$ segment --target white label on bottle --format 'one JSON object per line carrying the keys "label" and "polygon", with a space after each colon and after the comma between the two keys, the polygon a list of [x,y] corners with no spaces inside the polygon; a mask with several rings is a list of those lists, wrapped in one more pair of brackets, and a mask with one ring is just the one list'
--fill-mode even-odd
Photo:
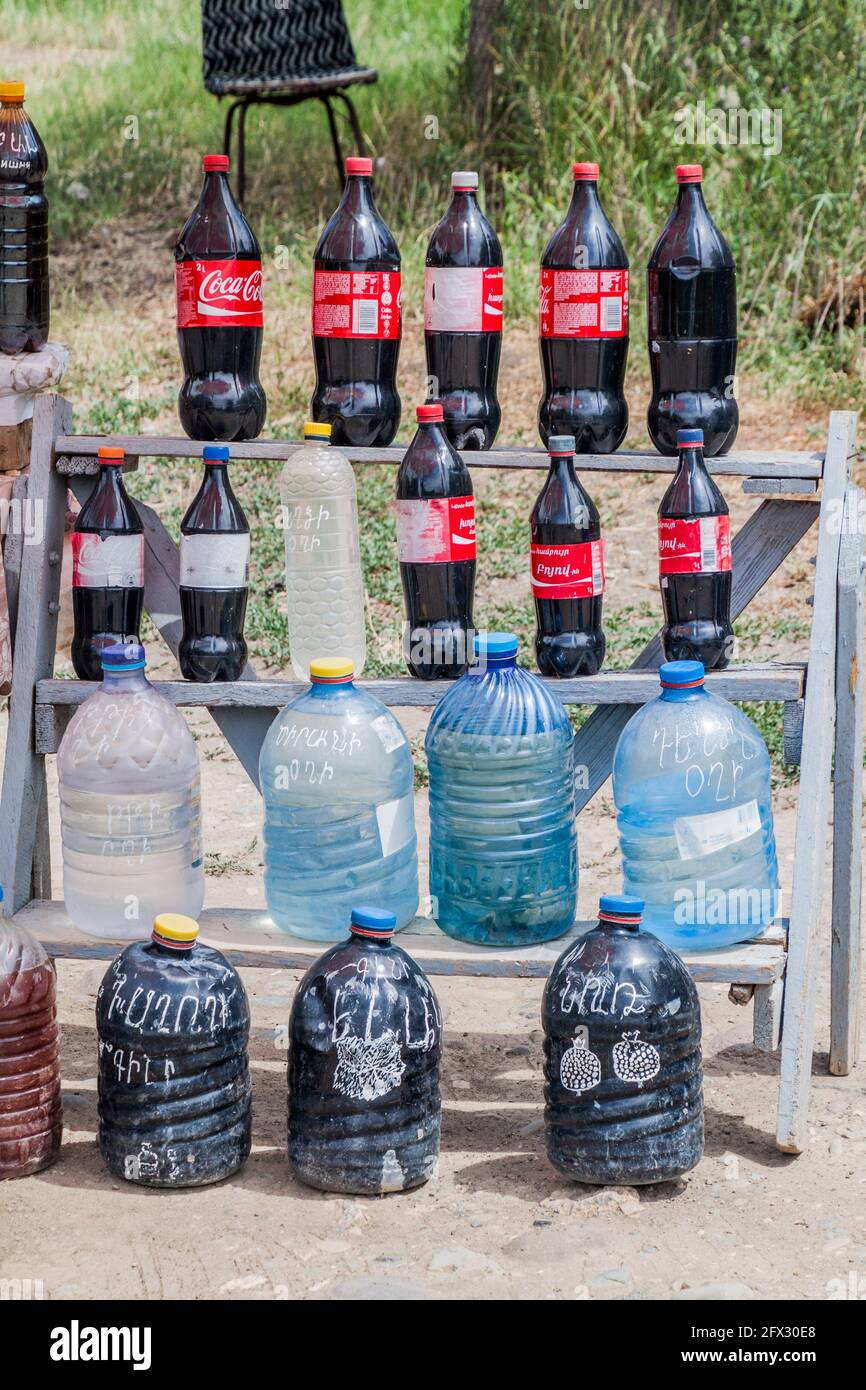
{"label": "white label on bottle", "polygon": [[383,714],[372,721],[370,726],[379,739],[386,753],[391,753],[405,743],[405,735],[397,722],[391,715]]}
{"label": "white label on bottle", "polygon": [[96,534],[74,532],[72,538],[73,564],[73,587],[98,588],[139,588],[143,586],[144,548],[144,535],[110,535],[102,539]]}
{"label": "white label on bottle", "polygon": [[740,806],[706,814],[678,818],[674,820],[674,832],[680,857],[684,860],[698,859],[748,838],[761,829],[761,818],[757,800],[753,800]]}
{"label": "white label on bottle", "polygon": [[180,555],[180,586],[209,590],[231,590],[247,587],[249,578],[250,534],[216,534],[196,533],[181,536]]}
{"label": "white label on bottle", "polygon": [[425,330],[431,332],[502,332],[503,272],[502,267],[427,267],[425,273],[425,293],[424,308]]}
{"label": "white label on bottle", "polygon": [[377,820],[383,857],[387,858],[412,840],[415,832],[414,821],[414,799],[411,792],[402,797],[391,800],[376,807]]}

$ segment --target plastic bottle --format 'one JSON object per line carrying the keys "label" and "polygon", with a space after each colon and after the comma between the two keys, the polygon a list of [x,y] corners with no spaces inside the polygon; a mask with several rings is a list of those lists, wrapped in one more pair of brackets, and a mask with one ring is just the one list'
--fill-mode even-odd
{"label": "plastic bottle", "polygon": [[728,505],[704,464],[701,430],[679,430],[678,435],[679,467],[658,508],[659,575],[664,617],[662,643],[666,660],[696,659],[708,670],[726,667],[733,652],[734,635],[731,620],[731,541]]}
{"label": "plastic bottle", "polygon": [[661,693],[634,714],[618,740],[613,763],[613,782],[625,891],[645,899],[644,926],[676,950],[709,950],[752,938],[776,918],[779,892],[771,797],[771,767],[766,747],[758,730],[738,708],[704,688],[704,666],[698,661],[676,661],[660,666]]}
{"label": "plastic bottle", "polygon": [[739,417],[734,391],[737,348],[736,271],[731,251],[706,209],[701,186],[702,166],[685,164],[677,167],[678,194],[676,204],[654,248],[648,266],[648,330],[653,393],[648,412],[648,429],[653,442],[661,454],[676,455],[679,428],[700,428],[703,432],[705,453],[709,458],[730,451],[736,437]]}
{"label": "plastic bottle", "polygon": [[280,476],[281,511],[285,542],[287,609],[291,660],[297,678],[309,680],[310,662],[324,651],[338,651],[351,660],[356,676],[361,676],[366,659],[365,594],[361,560],[354,470],[343,453],[329,445],[332,427],[325,423],[307,423],[304,427],[304,446],[288,457]]}
{"label": "plastic bottle", "polygon": [[160,913],[154,921],[150,940],[129,945],[114,961],[104,976],[97,998],[99,1150],[112,1175],[148,1187],[193,1187],[220,1181],[239,1169],[249,1155],[251,1144],[251,1087],[248,1062],[249,1006],[241,978],[221,952],[198,941],[198,922],[180,914]]}
{"label": "plastic bottle", "polygon": [[58,754],[64,897],[67,912],[79,929],[92,936],[120,940],[145,938],[157,913],[169,903],[193,917],[201,911],[204,891],[201,827],[199,759],[195,744],[181,713],[146,680],[144,648],[136,644],[108,647],[103,653],[103,682],[74,713],[62,738]]}
{"label": "plastic bottle", "polygon": [[180,597],[183,631],[178,653],[179,668],[186,679],[203,682],[239,680],[247,662],[247,646],[243,636],[249,583],[250,531],[246,516],[231,486],[228,474],[229,449],[225,446],[206,446],[203,451],[204,478],[181,523],[180,562]]}
{"label": "plastic bottle", "polygon": [[442,405],[435,403],[416,407],[417,431],[398,468],[396,484],[396,539],[406,615],[403,647],[410,674],[424,680],[455,679],[465,671],[472,658],[474,588],[476,571],[476,535],[473,485],[468,468],[444,433]]}
{"label": "plastic bottle", "polygon": [[264,851],[265,893],[269,913],[280,930],[309,939],[333,940],[344,935],[353,905],[359,898],[395,915],[398,930],[412,920],[418,908],[417,844],[414,821],[413,764],[409,744],[396,718],[372,694],[354,687],[352,663],[337,656],[311,662],[311,688],[282,709],[267,733],[260,752],[259,777],[264,803]]}
{"label": "plastic bottle", "polygon": [[288,1071],[288,1156],[293,1173],[307,1185],[327,1191],[376,1195],[415,1188],[433,1176],[439,1152],[441,1109],[439,1082],[442,1025],[438,1002],[424,974],[408,954],[393,943],[394,915],[374,908],[353,908],[349,937],[327,951],[307,972],[296,991],[291,1014]]}
{"label": "plastic bottle", "polygon": [[426,255],[424,312],[426,356],[431,395],[443,404],[445,433],[456,449],[490,449],[499,429],[501,411],[496,393],[502,338],[503,316],[503,258],[499,240],[477,202],[478,175],[474,172],[455,172],[452,176],[452,200],[443,218],[434,229]]}
{"label": "plastic bottle", "polygon": [[263,328],[261,251],[256,238],[234,198],[228,180],[229,159],[223,155],[206,155],[203,159],[204,179],[199,200],[183,229],[175,249],[178,344],[185,378],[177,401],[181,425],[191,439],[228,441],[254,439],[262,430],[266,415],[266,397],[259,381]]}
{"label": "plastic bottle", "polygon": [[48,203],[43,188],[49,162],[44,144],[24,109],[24,82],[0,82],[0,352],[10,354],[41,349],[49,337]]}
{"label": "plastic bottle", "polygon": [[700,1006],[694,981],[676,954],[641,927],[642,900],[635,897],[611,895],[600,898],[598,927],[570,942],[554,966],[545,987],[542,1008],[545,1061],[545,1121],[548,1158],[565,1177],[584,1183],[639,1185],[676,1179],[693,1168],[702,1157],[704,1137]]}
{"label": "plastic bottle", "polygon": [[102,676],[101,656],[106,646],[139,640],[144,588],[144,529],[136,506],[125,490],[122,475],[124,450],[105,446],[98,451],[99,472],[95,486],[76,519],[72,536],[74,633],[70,656],[77,676],[83,680],[100,680]]}
{"label": "plastic bottle", "polygon": [[604,548],[598,511],[574,470],[574,436],[549,436],[550,471],[530,517],[530,575],[536,615],[535,653],[539,671],[545,676],[562,678],[597,674],[603,662],[606,644],[602,624],[602,609],[605,580]]}
{"label": "plastic bottle", "polygon": [[[53,961],[29,931],[0,916],[0,1179],[30,1175],[52,1164],[59,1153],[62,1133],[62,1109],[58,1030],[56,1014],[56,976]],[[4,892],[0,886],[0,903]]]}
{"label": "plastic bottle", "polygon": [[372,159],[351,156],[346,161],[346,181],[341,202],[322,232],[314,254],[312,327],[316,382],[310,410],[315,421],[332,423],[334,445],[385,446],[392,442],[400,422],[401,404],[395,381],[401,336],[401,261],[396,242],[377,210],[372,191]]}
{"label": "plastic bottle", "polygon": [[598,196],[598,165],[594,163],[573,164],[574,188],[567,216],[548,242],[541,263],[539,301],[539,344],[545,389],[539,407],[539,432],[545,446],[550,435],[575,435],[577,453],[610,453],[621,445],[628,427],[628,410],[623,391],[628,347],[629,263],[621,241],[604,212]]}
{"label": "plastic bottle", "polygon": [[574,922],[578,879],[572,731],[564,706],[536,677],[516,664],[518,642],[513,633],[480,633],[475,640],[477,662],[439,702],[430,720],[425,742],[429,772],[431,912],[441,928],[454,938],[494,945],[518,945],[552,939],[564,933]]}

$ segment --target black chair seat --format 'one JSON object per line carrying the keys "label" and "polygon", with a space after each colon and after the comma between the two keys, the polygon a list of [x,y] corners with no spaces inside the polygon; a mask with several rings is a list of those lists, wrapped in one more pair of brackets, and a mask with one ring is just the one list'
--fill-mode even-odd
{"label": "black chair seat", "polygon": [[223,78],[207,80],[205,84],[208,91],[217,96],[261,94],[272,95],[318,94],[335,91],[354,84],[375,83],[378,79],[378,72],[374,69],[357,67],[319,76],[307,76],[292,78]]}

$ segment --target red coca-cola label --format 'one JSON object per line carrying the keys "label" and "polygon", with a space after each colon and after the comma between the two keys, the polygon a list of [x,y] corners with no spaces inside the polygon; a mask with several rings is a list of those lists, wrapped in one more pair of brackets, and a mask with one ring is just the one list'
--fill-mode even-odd
{"label": "red coca-cola label", "polygon": [[474,496],[425,500],[397,500],[396,505],[396,525],[398,556],[400,563],[437,563],[453,561],[474,560],[476,556],[476,530]]}
{"label": "red coca-cola label", "polygon": [[604,571],[604,541],[600,539],[595,541],[572,544],[531,543],[530,551],[531,584],[533,596],[537,598],[570,599],[589,598],[603,594],[605,582]]}
{"label": "red coca-cola label", "polygon": [[724,572],[731,570],[731,544],[729,515],[694,518],[659,518],[658,528],[659,574]]}
{"label": "red coca-cola label", "polygon": [[425,272],[425,291],[424,310],[425,330],[429,332],[501,332],[503,321],[503,267],[428,267]]}
{"label": "red coca-cola label", "polygon": [[546,338],[555,337],[594,339],[624,337],[628,331],[629,272],[625,269],[607,270],[603,269],[585,270],[542,267],[540,273],[539,302],[539,335]]}
{"label": "red coca-cola label", "polygon": [[401,276],[399,272],[349,272],[315,269],[313,281],[312,332],[316,337],[343,338],[401,339]]}
{"label": "red coca-cola label", "polygon": [[177,328],[263,326],[262,272],[260,260],[190,260],[176,263]]}

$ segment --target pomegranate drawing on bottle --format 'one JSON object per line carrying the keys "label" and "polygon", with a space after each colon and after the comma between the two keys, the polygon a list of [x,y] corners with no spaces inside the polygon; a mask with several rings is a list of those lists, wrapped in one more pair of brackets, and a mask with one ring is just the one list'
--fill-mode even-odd
{"label": "pomegranate drawing on bottle", "polygon": [[661,1063],[659,1051],[651,1044],[640,1040],[639,1030],[624,1032],[621,1040],[612,1049],[612,1061],[615,1074],[622,1081],[637,1083],[639,1087],[659,1073]]}
{"label": "pomegranate drawing on bottle", "polygon": [[601,1080],[601,1066],[599,1057],[588,1048],[589,1034],[587,1026],[580,1026],[575,1029],[573,1044],[563,1053],[560,1064],[560,1081],[565,1088],[574,1093],[581,1093],[597,1086]]}
{"label": "pomegranate drawing on bottle", "polygon": [[373,1039],[350,1036],[336,1040],[338,1059],[333,1082],[335,1090],[352,1099],[374,1100],[380,1098],[399,1085],[405,1069],[405,1063],[402,1058],[400,1045],[393,1031],[387,1029],[380,1037]]}

